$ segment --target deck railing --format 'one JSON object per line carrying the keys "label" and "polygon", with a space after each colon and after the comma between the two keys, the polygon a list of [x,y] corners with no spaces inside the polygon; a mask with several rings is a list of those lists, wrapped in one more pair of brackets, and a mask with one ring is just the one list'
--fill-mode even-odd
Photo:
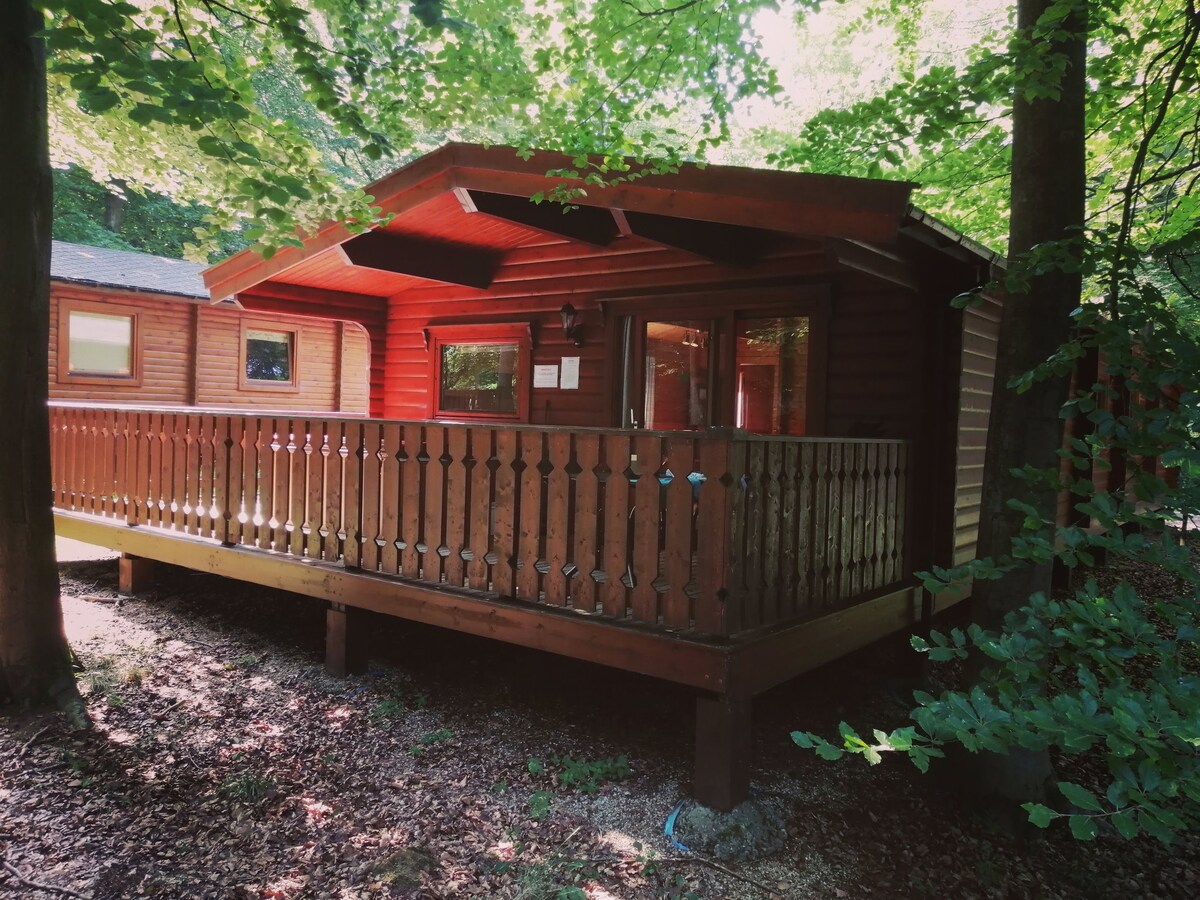
{"label": "deck railing", "polygon": [[721,636],[840,608],[906,578],[904,543],[907,448],[904,442],[760,437],[733,432],[680,433],[401,421],[203,411],[53,405],[51,409],[54,502],[57,508],[437,585],[469,589],[674,630]]}

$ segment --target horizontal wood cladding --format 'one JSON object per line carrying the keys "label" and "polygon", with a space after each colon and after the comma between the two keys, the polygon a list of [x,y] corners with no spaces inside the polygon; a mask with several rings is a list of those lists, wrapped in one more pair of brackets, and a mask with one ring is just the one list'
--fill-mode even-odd
{"label": "horizontal wood cladding", "polygon": [[[384,380],[385,416],[402,418],[427,417],[432,382],[424,329],[437,323],[529,322],[534,338],[533,365],[560,364],[563,357],[580,356],[579,390],[531,389],[530,422],[572,426],[618,424],[616,404],[621,346],[615,313],[605,317],[600,301],[622,296],[683,294],[704,290],[703,302],[718,309],[731,302],[752,308],[754,287],[776,290],[806,283],[838,283],[829,324],[827,433],[906,438],[911,431],[911,409],[917,401],[911,358],[913,295],[852,273],[842,272],[809,245],[797,242],[748,268],[707,262],[692,254],[652,246],[632,239],[615,241],[607,250],[558,242],[511,251],[491,287],[485,290],[437,286],[409,290],[392,298],[388,306],[386,374]],[[562,333],[558,310],[568,301],[577,309],[585,345],[577,349]],[[736,299],[721,298],[722,291],[739,291]],[[646,309],[654,312],[653,299],[646,299]]]}
{"label": "horizontal wood cladding", "polygon": [[1001,302],[993,297],[986,297],[982,304],[964,310],[963,321],[955,481],[953,562],[958,565],[975,558],[981,513],[981,496],[984,473],[984,464],[1000,327]]}
{"label": "horizontal wood cladding", "polygon": [[[127,402],[140,405],[239,407],[264,406],[279,409],[366,414],[368,403],[368,370],[372,356],[369,337],[361,325],[274,314],[257,318],[261,326],[298,331],[300,390],[291,394],[241,390],[238,377],[240,330],[247,313],[228,307],[213,307],[182,298],[125,291],[99,290],[55,283],[52,288],[48,362],[51,398],[98,402]],[[67,350],[59,344],[59,308],[64,304],[101,311],[109,308],[136,316],[139,383],[82,381],[58,378],[60,357]]]}
{"label": "horizontal wood cladding", "polygon": [[[136,293],[93,289],[55,283],[52,287],[50,299],[50,335],[48,355],[51,399],[74,399],[90,401],[126,401],[139,404],[172,405],[189,403],[190,377],[187,363],[190,351],[190,322],[196,304],[181,299]],[[140,359],[134,362],[141,375],[137,382],[114,379],[109,383],[79,382],[60,378],[60,355],[66,357],[67,348],[59,345],[60,319],[59,310],[64,304],[101,312],[108,308],[135,315],[136,346],[140,349]]]}

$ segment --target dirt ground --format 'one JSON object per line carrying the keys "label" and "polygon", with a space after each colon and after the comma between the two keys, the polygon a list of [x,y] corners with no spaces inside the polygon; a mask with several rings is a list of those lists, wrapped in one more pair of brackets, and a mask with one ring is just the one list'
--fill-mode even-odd
{"label": "dirt ground", "polygon": [[1076,844],[1064,830],[1013,835],[1000,814],[975,808],[934,771],[926,777],[898,758],[871,769],[856,758],[827,763],[793,746],[788,732],[798,728],[834,734],[838,720],[886,728],[900,723],[910,704],[903,644],[876,646],[761,697],[755,708],[756,792],[782,815],[790,836],[783,852],[760,862],[716,868],[673,847],[663,835],[663,820],[687,791],[693,709],[688,692],[636,676],[398,621],[377,619],[372,670],[364,677],[335,680],[321,670],[323,608],[313,600],[165,568],[153,593],[123,601],[117,597],[115,561],[92,559],[84,547],[62,566],[67,632],[86,669],[79,676],[96,728],[73,734],[56,718],[0,719],[0,897],[181,898],[510,898],[564,900],[627,898],[992,897],[1200,897],[1200,842],[1191,839],[1166,849],[1152,840],[1103,836],[1093,844]]}

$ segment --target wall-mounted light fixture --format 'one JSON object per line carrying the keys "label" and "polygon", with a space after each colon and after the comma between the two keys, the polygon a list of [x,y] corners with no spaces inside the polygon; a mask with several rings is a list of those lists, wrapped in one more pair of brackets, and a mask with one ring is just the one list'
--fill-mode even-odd
{"label": "wall-mounted light fixture", "polygon": [[584,343],[581,324],[577,324],[578,311],[569,301],[560,308],[560,316],[564,334],[577,347],[581,347]]}

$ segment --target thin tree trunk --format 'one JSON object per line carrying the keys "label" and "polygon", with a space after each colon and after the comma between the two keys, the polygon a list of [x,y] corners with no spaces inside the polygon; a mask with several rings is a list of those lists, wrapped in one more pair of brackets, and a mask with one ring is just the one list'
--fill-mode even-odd
{"label": "thin tree trunk", "polygon": [[3,429],[4,462],[0,470],[0,697],[28,707],[56,702],[81,722],[83,709],[76,689],[63,627],[55,553],[50,487],[47,353],[52,184],[48,156],[45,64],[43,44],[36,36],[43,26],[41,16],[27,0],[7,0],[0,17],[0,160],[0,281],[0,425]]}
{"label": "thin tree trunk", "polygon": [[[1011,554],[1011,540],[1021,532],[1024,514],[1008,508],[1009,498],[1020,498],[1035,507],[1043,519],[1055,521],[1057,498],[1053,490],[1031,491],[1027,482],[1010,471],[1028,465],[1057,472],[1064,426],[1058,414],[1067,396],[1067,379],[1055,378],[1037,383],[1023,394],[1007,387],[1009,379],[1034,369],[1071,337],[1071,313],[1081,302],[1081,276],[1059,270],[1029,275],[1026,286],[1005,296],[988,439],[979,554],[996,558]],[[1067,59],[1059,99],[1024,100],[1019,93],[1014,102],[1012,188],[1009,258],[1014,272],[1020,274],[1024,257],[1040,243],[1080,239],[1084,222],[1085,196],[1085,127],[1086,3],[1061,29],[1071,35],[1050,48]],[[1051,564],[1025,566],[999,580],[976,583],[972,600],[974,619],[986,628],[999,628],[1006,614],[1024,605],[1032,594],[1051,591]],[[1017,750],[1004,757],[988,757],[980,775],[983,792],[1020,801],[1043,798],[1052,771],[1047,754]],[[1018,0],[1018,29],[1026,33],[1054,0]]]}
{"label": "thin tree trunk", "polygon": [[105,228],[112,232],[117,234],[121,232],[125,215],[129,202],[127,196],[124,192],[126,185],[123,179],[112,179],[109,183],[109,189],[105,196],[103,220]]}

